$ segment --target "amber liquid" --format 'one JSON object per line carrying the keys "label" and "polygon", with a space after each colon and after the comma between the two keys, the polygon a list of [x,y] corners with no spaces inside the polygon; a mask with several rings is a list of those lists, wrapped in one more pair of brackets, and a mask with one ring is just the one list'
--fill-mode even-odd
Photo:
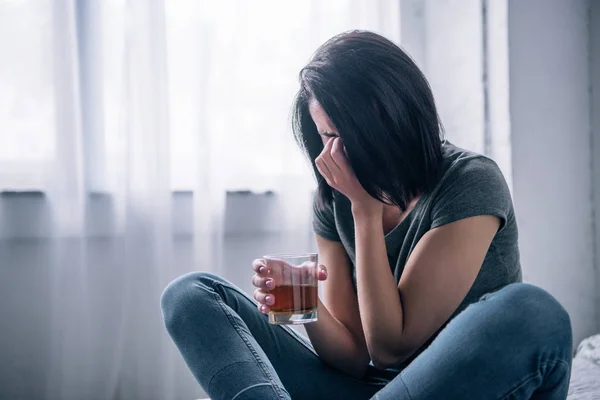
{"label": "amber liquid", "polygon": [[278,313],[280,312],[287,313],[296,313],[300,314],[309,312],[317,308],[318,288],[316,285],[281,285],[270,291],[275,297],[275,304],[270,307],[271,311]]}

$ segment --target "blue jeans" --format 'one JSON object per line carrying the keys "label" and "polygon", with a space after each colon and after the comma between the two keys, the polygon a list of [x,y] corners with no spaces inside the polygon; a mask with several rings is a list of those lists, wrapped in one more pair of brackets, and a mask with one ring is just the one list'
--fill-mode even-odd
{"label": "blue jeans", "polygon": [[494,293],[485,296],[458,315],[441,331],[432,344],[401,372],[383,371],[370,367],[364,379],[354,379],[322,362],[307,339],[286,326],[269,325],[266,315],[259,313],[255,301],[224,279],[207,273],[190,273],[175,280],[164,291],[161,301],[166,328],[198,382],[213,400],[278,399],[413,399],[566,399],[569,381],[572,353],[572,335],[569,316],[560,304],[544,290],[527,284],[512,284]]}

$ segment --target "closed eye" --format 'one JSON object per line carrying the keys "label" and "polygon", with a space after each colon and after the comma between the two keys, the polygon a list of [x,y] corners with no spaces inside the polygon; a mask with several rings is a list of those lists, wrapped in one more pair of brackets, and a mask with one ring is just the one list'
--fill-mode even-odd
{"label": "closed eye", "polygon": [[335,133],[329,132],[322,132],[324,133],[319,133],[320,135],[325,137],[334,138],[339,137],[339,135]]}

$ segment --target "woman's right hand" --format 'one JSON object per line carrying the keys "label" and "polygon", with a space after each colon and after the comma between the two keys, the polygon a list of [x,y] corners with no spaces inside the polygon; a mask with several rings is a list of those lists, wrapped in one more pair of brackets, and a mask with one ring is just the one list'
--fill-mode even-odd
{"label": "woman's right hand", "polygon": [[[258,307],[259,311],[265,314],[269,313],[271,306],[275,304],[275,296],[270,292],[275,288],[277,281],[281,281],[282,277],[282,270],[284,267],[284,262],[280,261],[271,261],[268,267],[264,259],[257,259],[252,262],[252,267],[255,273],[252,278],[253,285],[257,288],[254,292],[253,296],[258,303]],[[327,280],[327,271],[324,265],[320,265],[316,268],[306,269],[297,271],[307,272],[316,275],[317,280],[322,281]]]}
{"label": "woman's right hand", "polygon": [[254,292],[253,297],[259,302],[258,307],[259,311],[266,314],[270,309],[269,307],[273,305],[275,301],[274,295],[268,292],[275,288],[275,280],[273,275],[273,271],[270,270],[262,259],[257,259],[252,262],[252,267],[255,272],[252,278],[252,283],[257,288]]}

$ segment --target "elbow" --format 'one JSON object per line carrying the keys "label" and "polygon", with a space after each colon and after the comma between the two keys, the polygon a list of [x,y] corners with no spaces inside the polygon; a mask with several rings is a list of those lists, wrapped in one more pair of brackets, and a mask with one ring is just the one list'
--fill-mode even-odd
{"label": "elbow", "polygon": [[371,360],[375,368],[379,370],[383,370],[395,367],[399,365],[401,361],[397,358],[389,355],[374,355]]}
{"label": "elbow", "polygon": [[411,354],[403,351],[398,351],[387,349],[379,349],[370,353],[373,365],[376,369],[383,370],[391,368],[397,367],[403,362],[409,358],[410,355]]}

